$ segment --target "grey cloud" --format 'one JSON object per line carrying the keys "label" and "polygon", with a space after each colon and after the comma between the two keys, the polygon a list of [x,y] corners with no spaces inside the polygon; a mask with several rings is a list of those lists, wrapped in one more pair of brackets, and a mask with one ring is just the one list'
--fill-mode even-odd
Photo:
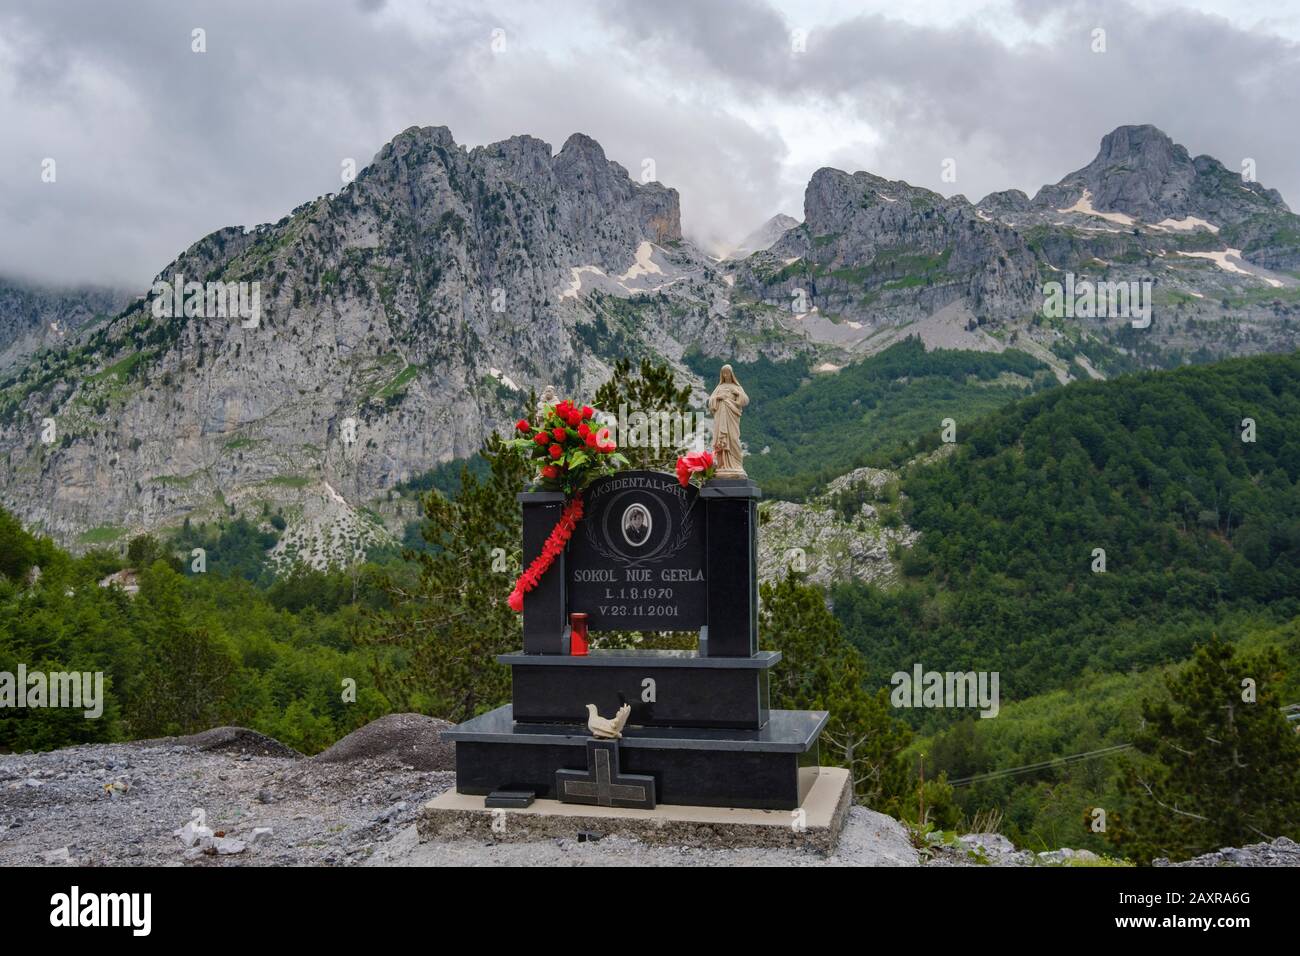
{"label": "grey cloud", "polygon": [[[276,220],[302,201],[339,188],[342,158],[365,162],[392,136],[409,125],[445,125],[470,146],[528,132],[559,146],[571,132],[587,132],[636,177],[645,158],[654,159],[657,178],[682,193],[684,230],[708,244],[734,241],[779,209],[798,214],[803,184],[819,164],[860,168],[975,199],[992,190],[1015,187],[1031,192],[1091,160],[1101,136],[1119,124],[1153,122],[1195,153],[1208,152],[1235,169],[1244,156],[1256,159],[1260,181],[1300,200],[1294,117],[1300,113],[1300,51],[1291,41],[1188,10],[1146,13],[1120,2],[1040,4],[1018,0],[1018,15],[1035,29],[1017,37],[999,36],[972,18],[916,25],[869,14],[811,28],[806,54],[790,50],[791,20],[760,0],[640,0],[595,4],[555,0],[554,13],[507,0],[453,4],[233,0],[181,4],[159,0],[120,5],[84,0],[58,4],[0,5],[0,107],[6,137],[0,148],[0,270],[60,282],[115,282],[141,289],[177,252],[216,227]],[[779,125],[763,121],[767,109],[817,116],[816,150],[799,150],[799,167]],[[488,42],[494,26],[508,29],[510,49],[494,55]],[[1093,26],[1107,29],[1108,53],[1092,54],[1088,45]],[[189,52],[193,27],[207,29],[207,54]],[[39,181],[44,157],[58,160],[58,183]],[[940,162],[956,159],[957,183],[940,180]],[[874,131],[875,140],[838,127],[836,117]]]}
{"label": "grey cloud", "polygon": [[[628,0],[604,9],[610,29],[679,70],[707,71],[737,96],[765,95],[838,105],[875,127],[886,145],[860,157],[858,167],[975,199],[992,190],[1016,187],[1030,192],[1089,162],[1103,134],[1122,124],[1155,123],[1195,154],[1206,152],[1236,169],[1245,156],[1257,159],[1260,179],[1290,197],[1300,197],[1300,172],[1292,161],[1300,135],[1286,118],[1300,114],[1300,46],[1282,37],[1236,28],[1222,18],[1182,9],[1147,14],[1123,2],[1042,3],[1018,0],[1016,13],[1051,39],[1037,40],[998,36],[968,16],[942,25],[917,26],[879,15],[862,15],[810,31],[806,55],[789,56],[790,22],[748,0],[705,4],[667,0],[652,5]],[[957,160],[957,183],[944,183],[939,174],[945,158]],[[1107,52],[1092,53],[1092,30],[1105,29]]]}

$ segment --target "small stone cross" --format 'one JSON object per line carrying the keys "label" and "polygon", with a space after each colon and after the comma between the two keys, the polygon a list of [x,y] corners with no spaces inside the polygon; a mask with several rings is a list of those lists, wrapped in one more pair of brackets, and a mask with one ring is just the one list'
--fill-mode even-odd
{"label": "small stone cross", "polygon": [[648,775],[622,774],[619,770],[619,741],[588,739],[586,748],[588,767],[586,771],[562,769],[556,772],[556,791],[560,802],[579,804],[626,808],[655,809],[655,779]]}

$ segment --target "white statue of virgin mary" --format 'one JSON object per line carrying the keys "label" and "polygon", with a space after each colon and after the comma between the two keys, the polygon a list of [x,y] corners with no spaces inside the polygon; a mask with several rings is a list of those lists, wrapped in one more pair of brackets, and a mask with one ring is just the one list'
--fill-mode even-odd
{"label": "white statue of virgin mary", "polygon": [[713,453],[715,457],[715,477],[726,478],[747,478],[742,464],[743,454],[740,436],[740,420],[744,409],[749,403],[748,397],[736,378],[730,364],[722,366],[718,385],[711,394],[707,404],[713,418],[714,438]]}

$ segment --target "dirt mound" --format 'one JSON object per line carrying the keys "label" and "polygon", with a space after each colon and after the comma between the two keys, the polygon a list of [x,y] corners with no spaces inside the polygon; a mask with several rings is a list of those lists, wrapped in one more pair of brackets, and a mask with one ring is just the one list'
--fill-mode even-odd
{"label": "dirt mound", "polygon": [[455,743],[440,740],[440,731],[452,726],[449,722],[417,714],[392,714],[378,719],[353,732],[322,753],[309,759],[314,763],[343,763],[369,759],[382,760],[424,771],[455,769]]}
{"label": "dirt mound", "polygon": [[303,757],[301,753],[264,734],[242,727],[224,726],[185,736],[156,738],[136,742],[135,746],[146,747],[181,746],[194,748],[206,752],[244,754],[294,759]]}

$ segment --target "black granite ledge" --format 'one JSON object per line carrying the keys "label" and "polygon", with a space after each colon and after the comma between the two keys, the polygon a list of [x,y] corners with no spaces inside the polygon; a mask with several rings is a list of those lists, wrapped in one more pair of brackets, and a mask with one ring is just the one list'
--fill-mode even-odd
{"label": "black granite ledge", "polygon": [[496,659],[499,663],[514,666],[604,667],[691,668],[746,669],[770,669],[783,658],[780,651],[761,651],[751,657],[708,657],[691,650],[656,650],[610,649],[590,651],[586,656],[514,653],[498,655]]}
{"label": "black granite ledge", "polygon": [[[772,710],[767,725],[758,730],[693,728],[689,727],[626,727],[619,745],[629,749],[735,751],[777,753],[804,753],[813,748],[828,718],[828,712]],[[513,707],[508,704],[442,732],[442,739],[458,742],[582,746],[592,736],[585,726],[557,724],[518,724],[513,721]]]}

